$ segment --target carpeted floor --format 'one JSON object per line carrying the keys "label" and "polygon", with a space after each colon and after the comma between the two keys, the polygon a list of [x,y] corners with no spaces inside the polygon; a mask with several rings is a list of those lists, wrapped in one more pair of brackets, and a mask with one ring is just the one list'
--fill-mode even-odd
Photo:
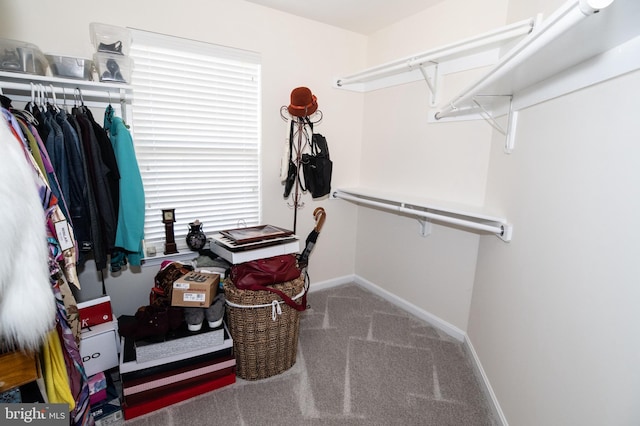
{"label": "carpeted floor", "polygon": [[297,361],[293,367],[280,375],[257,381],[239,380],[234,384],[126,422],[127,426],[160,425],[361,425],[496,425],[487,402],[460,343],[355,283],[309,293],[310,308],[301,315]]}

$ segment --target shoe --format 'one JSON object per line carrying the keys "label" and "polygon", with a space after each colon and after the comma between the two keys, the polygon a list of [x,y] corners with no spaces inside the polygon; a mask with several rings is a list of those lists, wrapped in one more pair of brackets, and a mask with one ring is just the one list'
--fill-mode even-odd
{"label": "shoe", "polygon": [[106,81],[119,81],[123,82],[125,81],[120,71],[120,68],[117,62],[113,59],[107,59],[106,66],[107,70],[104,71],[102,75],[101,80]]}
{"label": "shoe", "polygon": [[140,307],[135,314],[135,324],[131,334],[135,340],[156,337],[163,337],[168,333],[169,329],[168,310],[165,308],[164,308],[151,305]]}
{"label": "shoe", "polygon": [[121,41],[117,41],[111,44],[99,43],[98,50],[100,52],[105,52],[122,55],[123,54],[122,49],[122,43]]}
{"label": "shoe", "polygon": [[218,327],[222,324],[223,320],[224,313],[225,307],[225,297],[224,293],[220,293],[215,296],[213,304],[205,310],[205,316],[208,322],[209,327],[213,329]]}
{"label": "shoe", "polygon": [[189,331],[199,331],[202,327],[204,320],[205,315],[204,312],[204,308],[200,308],[186,307],[184,310],[184,316]]}
{"label": "shoe", "polygon": [[184,319],[183,316],[183,312],[184,308],[171,306],[168,309],[168,322],[170,331],[174,331],[180,328]]}
{"label": "shoe", "polygon": [[4,55],[0,64],[0,68],[7,70],[24,71],[21,66],[18,54],[15,49],[5,49]]}

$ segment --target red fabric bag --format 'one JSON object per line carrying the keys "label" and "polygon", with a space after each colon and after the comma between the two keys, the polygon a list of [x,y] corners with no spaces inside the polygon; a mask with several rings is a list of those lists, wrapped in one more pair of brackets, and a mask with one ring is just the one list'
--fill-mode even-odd
{"label": "red fabric bag", "polygon": [[272,287],[271,285],[293,280],[301,276],[301,270],[298,268],[296,256],[292,254],[287,254],[236,264],[231,267],[230,277],[235,287],[241,290],[268,291],[278,294],[286,304],[299,311],[306,310],[306,289],[302,299],[302,303],[298,304],[283,292]]}

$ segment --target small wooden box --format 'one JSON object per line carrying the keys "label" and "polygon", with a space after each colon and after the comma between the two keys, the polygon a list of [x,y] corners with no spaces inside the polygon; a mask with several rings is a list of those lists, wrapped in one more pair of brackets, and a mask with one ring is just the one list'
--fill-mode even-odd
{"label": "small wooden box", "polygon": [[34,381],[40,377],[36,355],[33,353],[26,353],[17,351],[0,354],[0,393],[11,389]]}

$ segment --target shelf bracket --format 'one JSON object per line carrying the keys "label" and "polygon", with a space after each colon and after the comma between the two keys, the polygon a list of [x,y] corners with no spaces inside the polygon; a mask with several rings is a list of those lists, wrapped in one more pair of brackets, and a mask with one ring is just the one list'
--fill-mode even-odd
{"label": "shelf bracket", "polygon": [[[473,103],[478,107],[480,116],[505,137],[504,151],[508,154],[512,152],[515,144],[515,131],[517,123],[518,111],[513,110],[513,95],[477,95],[472,98]],[[508,98],[507,127],[505,130],[498,122],[490,111],[478,101],[478,97],[499,97]]]}
{"label": "shelf bracket", "polygon": [[430,91],[430,106],[434,107],[437,105],[438,97],[437,98],[438,82],[438,76],[439,72],[438,66],[440,65],[436,62],[430,61],[433,66],[431,67],[432,71],[432,75],[429,74],[427,67],[422,64],[420,64],[419,68]]}
{"label": "shelf bracket", "polygon": [[432,225],[431,221],[424,219],[418,218],[417,221],[419,222],[420,226],[420,232],[421,236],[426,238],[427,237],[432,234]]}

